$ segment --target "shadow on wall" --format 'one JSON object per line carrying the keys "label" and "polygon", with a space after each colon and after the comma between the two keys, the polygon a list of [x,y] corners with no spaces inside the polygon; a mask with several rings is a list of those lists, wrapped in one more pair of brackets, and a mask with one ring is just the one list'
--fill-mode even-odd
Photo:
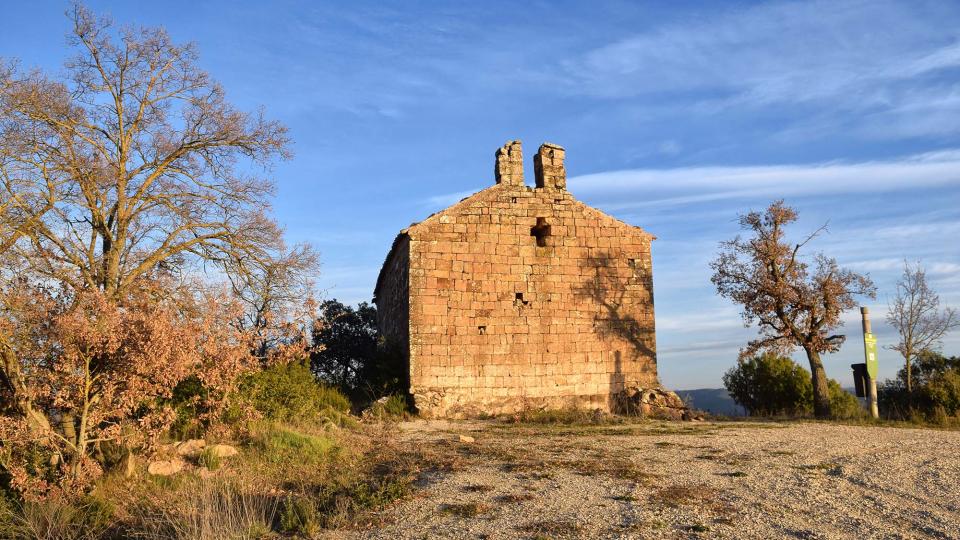
{"label": "shadow on wall", "polygon": [[[599,309],[594,316],[594,326],[603,338],[615,337],[625,342],[632,348],[632,359],[647,359],[654,362],[655,352],[651,344],[655,338],[653,328],[645,328],[631,311],[625,300],[629,298],[634,301],[652,304],[651,285],[648,271],[636,264],[631,264],[630,274],[626,275],[623,271],[618,271],[617,261],[607,253],[599,256],[588,258],[581,264],[586,271],[582,274],[590,276],[576,292],[578,297],[589,299],[596,303]],[[622,367],[619,350],[617,352],[617,366]],[[639,309],[642,305],[634,306]]]}
{"label": "shadow on wall", "polygon": [[[634,361],[655,362],[655,352],[653,347],[654,333],[652,329],[645,328],[637,318],[636,313],[647,302],[652,303],[649,272],[632,259],[626,269],[607,253],[584,260],[582,264],[584,276],[588,276],[576,293],[578,297],[592,301],[598,308],[594,315],[594,328],[605,339],[614,338],[627,346],[628,359]],[[624,369],[624,351],[614,350],[614,369],[610,376],[609,397],[611,410],[619,411],[625,407],[622,401],[628,383]],[[638,370],[630,370],[633,374]]]}

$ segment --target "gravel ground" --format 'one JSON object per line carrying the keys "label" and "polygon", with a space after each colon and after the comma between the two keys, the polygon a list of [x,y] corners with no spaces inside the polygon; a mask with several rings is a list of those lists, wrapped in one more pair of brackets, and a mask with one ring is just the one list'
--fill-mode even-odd
{"label": "gravel ground", "polygon": [[[445,465],[423,471],[414,493],[375,516],[380,525],[364,530],[337,533],[358,538],[931,538],[960,538],[960,432],[811,423],[646,423],[600,426],[537,426],[482,422],[414,422],[399,425],[400,447],[434,456]],[[473,436],[474,442],[460,442],[459,435]]]}

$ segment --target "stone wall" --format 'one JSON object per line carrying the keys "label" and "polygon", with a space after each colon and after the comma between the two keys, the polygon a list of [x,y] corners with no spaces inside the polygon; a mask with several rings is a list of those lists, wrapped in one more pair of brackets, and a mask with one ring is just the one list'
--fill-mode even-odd
{"label": "stone wall", "polygon": [[[509,413],[526,408],[577,406],[610,410],[624,388],[657,386],[650,243],[653,236],[580,203],[566,191],[562,148],[545,144],[535,158],[538,189],[518,183],[514,157],[521,154],[518,142],[512,142],[497,152],[497,184],[407,229],[409,272],[409,330],[411,391],[422,414],[444,416]],[[405,270],[394,265],[405,259],[392,254],[378,284],[378,305],[384,330],[404,325],[393,321],[402,305],[392,287],[402,288],[403,281],[389,276]]]}
{"label": "stone wall", "polygon": [[378,327],[381,335],[391,347],[395,346],[408,355],[410,343],[409,310],[410,303],[409,272],[409,238],[404,231],[396,238],[382,270],[376,287],[374,300],[377,305]]}

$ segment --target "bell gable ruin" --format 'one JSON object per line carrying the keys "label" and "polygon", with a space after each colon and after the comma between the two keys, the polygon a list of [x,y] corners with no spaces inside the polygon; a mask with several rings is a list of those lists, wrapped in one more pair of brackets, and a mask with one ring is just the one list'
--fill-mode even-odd
{"label": "bell gable ruin", "polygon": [[657,380],[651,259],[652,235],[581,203],[566,190],[565,149],[544,143],[534,157],[535,187],[525,186],[521,143],[513,140],[496,151],[495,184],[400,232],[394,242],[378,278],[374,296],[382,335],[402,349],[409,363],[410,390],[420,413],[429,416],[461,416],[512,413],[529,408],[577,407],[612,411],[623,398],[646,402],[659,396],[644,390],[660,388]]}

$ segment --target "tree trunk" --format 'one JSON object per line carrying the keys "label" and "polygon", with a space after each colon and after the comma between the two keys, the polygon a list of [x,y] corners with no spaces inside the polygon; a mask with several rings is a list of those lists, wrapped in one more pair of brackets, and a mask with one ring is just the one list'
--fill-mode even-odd
{"label": "tree trunk", "polygon": [[817,418],[829,418],[831,414],[830,399],[829,388],[825,371],[818,352],[814,350],[804,348],[809,362],[812,377],[814,413]]}
{"label": "tree trunk", "polygon": [[906,381],[907,391],[909,396],[912,404],[912,374],[910,352],[908,352],[905,359]]}

